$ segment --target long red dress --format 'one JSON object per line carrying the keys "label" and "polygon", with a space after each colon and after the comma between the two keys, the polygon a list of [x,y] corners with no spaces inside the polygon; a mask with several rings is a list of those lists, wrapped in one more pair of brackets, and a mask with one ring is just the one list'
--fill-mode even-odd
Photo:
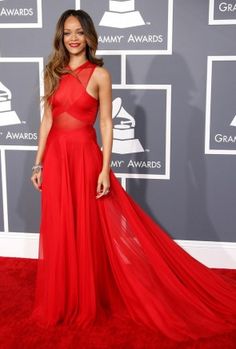
{"label": "long red dress", "polygon": [[102,167],[102,152],[97,142],[94,125],[100,103],[86,91],[87,84],[96,66],[88,60],[74,70],[78,78],[69,74],[62,75],[59,86],[52,98],[53,124],[48,136],[43,159],[43,171],[39,255],[33,316],[46,326],[62,323],[76,323],[81,328],[88,326],[103,318],[128,316],[136,322],[157,330],[178,341],[208,336],[236,329],[236,282],[218,274],[192,257],[183,249],[129,196],[110,169],[110,193],[96,200],[97,179]]}

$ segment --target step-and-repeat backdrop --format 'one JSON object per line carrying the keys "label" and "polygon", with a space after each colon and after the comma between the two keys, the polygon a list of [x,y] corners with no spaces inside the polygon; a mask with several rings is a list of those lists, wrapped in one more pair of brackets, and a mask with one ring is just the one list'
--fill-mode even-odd
{"label": "step-and-repeat backdrop", "polygon": [[[223,241],[236,241],[235,227],[236,223],[236,96],[236,5],[235,1],[205,0],[121,0],[82,0],[78,1],[68,0],[0,0],[0,190],[0,233],[38,233],[40,218],[40,194],[32,185],[30,178],[38,141],[38,131],[43,111],[39,101],[43,93],[42,71],[52,47],[52,43],[56,22],[63,11],[70,8],[81,8],[89,13],[94,20],[99,36],[99,49],[97,54],[104,57],[105,65],[111,72],[113,81],[113,112],[114,136],[112,154],[112,168],[127,192],[158,222],[176,239]],[[97,118],[96,126],[100,146],[99,122]]]}

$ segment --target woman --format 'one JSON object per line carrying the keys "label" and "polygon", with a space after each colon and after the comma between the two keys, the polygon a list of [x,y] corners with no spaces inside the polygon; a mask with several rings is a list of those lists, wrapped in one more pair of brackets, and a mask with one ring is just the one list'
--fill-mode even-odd
{"label": "woman", "polygon": [[[40,228],[39,257],[33,316],[47,326],[59,323],[77,323],[81,328],[111,317],[129,318],[152,329],[161,331],[167,336],[179,341],[191,338],[196,339],[236,329],[236,282],[226,277],[221,277],[189,255],[155,222],[150,218],[122,187],[110,168],[112,141],[112,125],[111,78],[109,73],[103,66],[103,61],[95,56],[98,41],[93,22],[89,15],[81,10],[66,10],[58,20],[54,41],[54,50],[45,69],[45,110],[40,128],[38,149],[31,179],[35,188],[42,192],[42,213]],[[103,151],[98,146],[94,124],[99,109]]]}

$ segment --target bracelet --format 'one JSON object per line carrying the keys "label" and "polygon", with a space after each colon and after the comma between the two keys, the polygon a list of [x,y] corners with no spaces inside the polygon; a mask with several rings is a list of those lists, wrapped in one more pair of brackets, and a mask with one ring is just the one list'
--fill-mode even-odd
{"label": "bracelet", "polygon": [[39,172],[42,168],[43,170],[43,166],[40,164],[32,166],[32,170],[36,172]]}

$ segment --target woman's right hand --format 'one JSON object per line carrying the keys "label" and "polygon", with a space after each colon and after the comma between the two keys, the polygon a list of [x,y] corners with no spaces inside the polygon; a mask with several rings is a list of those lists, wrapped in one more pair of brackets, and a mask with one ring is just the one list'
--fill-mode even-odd
{"label": "woman's right hand", "polygon": [[37,172],[35,171],[33,171],[31,178],[31,180],[34,186],[37,190],[42,191],[42,186],[41,188],[42,182],[42,170],[41,170]]}

